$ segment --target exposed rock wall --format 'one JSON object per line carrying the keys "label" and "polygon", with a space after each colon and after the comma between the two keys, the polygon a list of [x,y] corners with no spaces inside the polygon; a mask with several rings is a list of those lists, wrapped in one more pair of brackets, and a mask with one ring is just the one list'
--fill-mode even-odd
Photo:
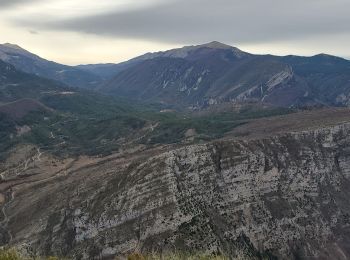
{"label": "exposed rock wall", "polygon": [[74,255],[75,258],[96,259],[110,255],[120,255],[134,250],[151,251],[182,249],[216,252],[221,252],[232,257],[244,257],[254,259],[265,256],[287,259],[350,259],[350,124],[341,125],[312,131],[285,134],[264,139],[221,141],[203,145],[194,145],[150,157],[146,156],[128,161],[109,161],[80,169],[46,183],[41,183],[16,191],[15,199],[7,208],[11,213],[9,227],[13,236],[13,243],[20,245],[25,242],[37,251],[48,254]]}

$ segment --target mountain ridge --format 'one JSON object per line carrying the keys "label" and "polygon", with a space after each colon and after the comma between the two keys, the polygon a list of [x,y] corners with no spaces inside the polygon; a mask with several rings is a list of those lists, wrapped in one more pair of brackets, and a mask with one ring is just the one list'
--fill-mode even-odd
{"label": "mountain ridge", "polygon": [[[46,153],[39,160],[35,159],[28,166],[36,165],[36,175],[31,175],[31,167],[25,170],[23,179],[17,179],[12,175],[19,170],[14,165],[5,176],[12,179],[16,188],[11,202],[6,209],[9,220],[7,228],[13,237],[13,244],[30,243],[31,248],[44,255],[56,255],[84,259],[121,256],[139,250],[145,253],[171,251],[174,247],[178,250],[203,251],[214,254],[219,252],[233,258],[241,256],[245,259],[261,259],[261,255],[283,259],[326,259],[330,255],[345,259],[350,258],[349,241],[349,210],[347,197],[349,193],[349,155],[346,148],[349,141],[350,122],[349,113],[340,112],[348,119],[321,129],[285,133],[275,136],[246,140],[223,140],[171,149],[157,148],[151,150],[131,152],[127,157],[117,154],[104,158],[79,158],[75,161],[63,160]],[[46,161],[54,161],[49,174],[43,174],[47,168]],[[37,156],[37,151],[32,148],[33,157]],[[30,186],[22,181],[31,181]],[[36,200],[27,201],[28,196]],[[62,168],[67,173],[62,176]],[[329,114],[332,118],[338,114]]]}
{"label": "mountain ridge", "polygon": [[248,53],[242,51],[237,48],[215,41],[204,44],[187,46],[172,49],[164,51],[153,52],[149,52],[144,54],[119,63],[92,64],[80,65],[76,66],[79,68],[96,74],[103,77],[107,80],[111,78],[118,73],[143,61],[162,57],[183,58],[187,56],[189,52],[194,51],[200,48],[219,49],[223,49],[230,50],[238,56],[244,55],[248,55]]}
{"label": "mountain ridge", "polygon": [[[132,60],[108,82],[98,89],[106,94],[119,95],[140,100],[145,100],[153,102],[167,102],[189,107],[201,107],[224,102],[240,102],[245,101],[264,102],[279,106],[303,106],[328,104],[329,105],[347,105],[349,101],[349,83],[350,61],[330,55],[320,54],[308,57],[298,56],[292,56],[256,55],[243,52],[233,47],[214,42],[207,44],[180,48],[167,51],[142,55]],[[315,86],[314,81],[320,81],[322,91]]]}
{"label": "mountain ridge", "polygon": [[[304,57],[243,54],[238,50],[216,42],[175,50],[132,63],[124,63],[115,77],[109,83],[111,88],[100,89],[111,96],[92,91],[70,87],[62,83],[24,72],[13,65],[0,60],[0,246],[14,247],[33,257],[54,255],[64,259],[125,259],[129,253],[166,253],[175,249],[186,252],[205,252],[211,255],[221,254],[233,259],[327,259],[331,257],[350,260],[350,188],[350,108],[311,109],[304,111],[284,107],[350,105],[350,69],[348,61],[323,55]],[[208,108],[198,111],[177,111],[170,106],[182,108]],[[106,74],[111,72],[103,69],[99,72]]]}
{"label": "mountain ridge", "polygon": [[[107,63],[85,64],[77,65],[77,67],[91,72],[95,72],[96,74],[101,75],[99,71],[100,68],[107,67],[112,71],[107,74],[107,78],[113,76],[113,69],[116,74],[125,68],[130,67],[126,64],[133,63],[143,60],[158,57],[164,54],[168,53],[167,57],[170,56],[170,53],[176,53],[180,51],[185,49],[189,50],[204,47],[222,49],[231,49],[236,51],[239,53],[244,53],[250,55],[262,56],[266,56],[285,57],[291,56],[308,58],[319,55],[323,55],[337,57],[342,59],[349,60],[349,59],[344,58],[324,53],[317,54],[309,56],[295,55],[289,54],[291,55],[286,55],[280,56],[269,54],[252,54],[241,50],[233,46],[223,43],[216,41],[211,42],[202,44],[185,46],[183,47],[175,48],[164,51],[149,52],[133,58],[123,61],[115,63]],[[102,75],[104,74],[102,71]]]}
{"label": "mountain ridge", "polygon": [[[156,102],[184,108],[199,109],[223,103],[251,102],[264,103],[274,106],[293,107],[316,106],[350,106],[350,61],[343,58],[321,53],[310,57],[292,55],[282,56],[250,54],[239,49],[219,42],[213,41],[208,43],[183,47],[160,52],[148,53],[118,64],[94,64],[71,67],[46,61],[16,45],[10,44],[0,45],[0,57],[18,68],[27,72],[54,79],[70,85],[97,90],[105,94],[119,96],[144,102]],[[15,54],[25,58],[13,58]]]}
{"label": "mountain ridge", "polygon": [[67,85],[75,87],[89,88],[93,88],[101,82],[100,77],[96,75],[72,66],[64,65],[51,61],[42,58],[37,55],[30,52],[26,50],[15,44],[6,43],[4,44],[0,44],[0,60],[4,61],[13,65],[18,69],[31,74],[37,75],[42,77],[59,81]]}

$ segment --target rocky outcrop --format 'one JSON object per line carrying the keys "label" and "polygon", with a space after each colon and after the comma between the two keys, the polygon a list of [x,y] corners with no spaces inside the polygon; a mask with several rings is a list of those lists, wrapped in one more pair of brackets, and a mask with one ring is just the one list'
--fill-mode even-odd
{"label": "rocky outcrop", "polygon": [[200,145],[194,145],[159,154],[145,154],[127,159],[111,159],[69,171],[47,181],[24,186],[14,191],[14,198],[6,208],[9,219],[8,226],[13,237],[12,243],[45,254],[69,255],[77,259],[94,259],[123,254],[136,250],[147,251],[182,250],[220,252],[235,258],[258,259],[264,257],[284,259],[350,259],[350,124],[343,124],[316,130],[296,132],[252,140],[229,140]]}

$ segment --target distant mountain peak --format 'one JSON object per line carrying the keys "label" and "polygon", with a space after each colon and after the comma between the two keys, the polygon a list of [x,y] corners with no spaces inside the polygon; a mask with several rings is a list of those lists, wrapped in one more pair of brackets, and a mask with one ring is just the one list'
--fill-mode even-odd
{"label": "distant mountain peak", "polygon": [[329,54],[324,53],[320,53],[313,56],[314,57],[324,57],[331,58],[329,57],[340,58]]}
{"label": "distant mountain peak", "polygon": [[5,44],[0,44],[0,52],[2,52],[6,54],[18,54],[33,58],[38,58],[38,56],[24,49],[18,45],[9,43],[3,43]]}
{"label": "distant mountain peak", "polygon": [[[205,48],[212,49],[219,51],[231,51],[237,58],[241,58],[246,56],[250,54],[248,53],[247,53],[235,47],[216,41],[214,41],[207,43],[203,44],[190,46],[186,46],[182,48],[179,49],[175,49],[175,51],[183,50],[181,51],[183,52],[187,52],[187,54],[192,51]],[[174,50],[170,50],[169,52],[173,51]]]}
{"label": "distant mountain peak", "polygon": [[42,77],[59,81],[70,86],[86,88],[92,88],[99,84],[102,79],[99,76],[87,71],[78,68],[65,65],[50,61],[43,58],[35,54],[30,52],[15,44],[5,43],[0,45],[0,60],[1,60],[12,65],[17,69],[27,73],[33,74]]}
{"label": "distant mountain peak", "polygon": [[246,56],[250,54],[245,52],[237,48],[226,44],[221,43],[217,41],[213,41],[208,43],[197,45],[195,45],[185,46],[181,48],[177,48],[165,51],[151,53],[147,53],[141,56],[135,58],[130,61],[141,60],[145,60],[157,58],[162,57],[181,58],[185,58],[189,56],[192,52],[200,49],[205,48],[220,50],[231,50],[237,58],[245,57]]}
{"label": "distant mountain peak", "polygon": [[338,60],[336,61],[343,62],[347,62],[349,61],[341,57],[339,57],[332,55],[324,53],[320,53],[320,54],[315,55],[310,58],[325,60],[332,61]]}
{"label": "distant mountain peak", "polygon": [[[208,43],[203,44],[187,46],[177,49],[173,49],[176,50],[194,50],[204,48],[214,49],[221,50],[231,50],[235,52],[237,54],[241,53],[242,54],[248,54],[244,52],[237,48],[217,41],[213,41]],[[170,51],[172,51],[171,49]]]}
{"label": "distant mountain peak", "polygon": [[215,49],[238,49],[236,48],[231,46],[217,41],[214,41],[204,44],[196,46],[197,47],[203,47]]}
{"label": "distant mountain peak", "polygon": [[9,43],[5,43],[1,45],[4,45],[2,46],[9,48],[19,50],[25,50],[18,45]]}

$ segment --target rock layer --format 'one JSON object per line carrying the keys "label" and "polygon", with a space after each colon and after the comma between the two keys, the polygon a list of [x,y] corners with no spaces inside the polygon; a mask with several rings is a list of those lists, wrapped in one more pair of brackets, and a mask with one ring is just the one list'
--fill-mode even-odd
{"label": "rock layer", "polygon": [[350,123],[320,129],[283,134],[254,140],[225,140],[202,145],[193,145],[163,153],[144,153],[137,156],[105,160],[60,174],[46,181],[15,187],[13,200],[7,206],[8,228],[13,236],[12,243],[40,254],[72,256],[76,259],[97,259],[110,256],[121,255],[138,250],[145,251],[183,250],[217,252],[236,258],[258,259],[262,257],[285,259],[350,259]]}

